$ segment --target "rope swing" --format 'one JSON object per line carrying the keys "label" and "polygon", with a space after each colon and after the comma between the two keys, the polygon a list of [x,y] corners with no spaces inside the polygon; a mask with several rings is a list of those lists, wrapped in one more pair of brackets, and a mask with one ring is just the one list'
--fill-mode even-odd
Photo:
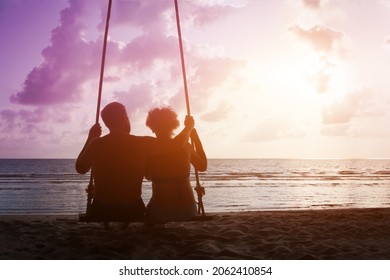
{"label": "rope swing", "polygon": [[[98,93],[97,105],[96,114],[96,120],[95,124],[99,123],[100,110],[103,84],[104,74],[107,43],[110,17],[111,13],[112,0],[108,0],[108,6],[105,25],[105,29],[103,46],[101,64],[100,75]],[[86,190],[87,194],[88,194],[87,201],[86,214],[89,215],[93,197],[94,186],[93,177],[93,172],[91,171],[89,184]]]}
{"label": "rope swing", "polygon": [[[96,124],[99,124],[99,121],[101,102],[104,74],[105,63],[107,44],[110,16],[111,14],[112,0],[108,0],[108,5],[106,18],[104,35],[104,39],[101,62],[100,76],[99,83],[97,104],[96,113]],[[179,16],[178,1],[174,0],[176,15],[176,19],[178,35],[180,51],[182,71],[187,112],[187,116],[191,116],[186,74],[183,47],[181,33]],[[87,200],[86,215],[80,215],[80,220],[85,221],[92,221],[88,218],[91,213],[91,207],[92,201],[94,194],[94,188],[93,171],[91,171],[89,184],[86,190],[88,195]],[[203,207],[202,197],[205,193],[204,188],[200,185],[198,172],[195,168],[196,185],[195,190],[197,194],[198,198],[198,214],[202,213],[202,216],[205,216],[204,205]],[[194,148],[195,149],[194,143],[191,141]]]}
{"label": "rope swing", "polygon": [[96,124],[100,123],[99,122],[100,109],[101,105],[101,100],[103,83],[104,75],[105,63],[107,44],[108,34],[110,17],[111,13],[112,0],[109,0],[108,5],[105,27],[104,40],[102,54],[102,55],[99,84],[98,95],[97,107],[96,114]]}
{"label": "rope swing", "polygon": [[[187,114],[189,116],[191,116],[190,110],[190,106],[188,90],[186,72],[185,64],[183,47],[180,23],[179,13],[178,0],[174,0],[175,7],[176,21],[178,36],[180,52],[181,63],[184,88],[185,98],[186,102]],[[195,171],[196,185],[195,190],[197,194],[198,198],[198,214],[202,214],[203,217],[205,214],[202,198],[205,193],[205,189],[201,186],[199,178],[199,174],[195,167]],[[191,141],[194,148],[195,148],[194,143]]]}

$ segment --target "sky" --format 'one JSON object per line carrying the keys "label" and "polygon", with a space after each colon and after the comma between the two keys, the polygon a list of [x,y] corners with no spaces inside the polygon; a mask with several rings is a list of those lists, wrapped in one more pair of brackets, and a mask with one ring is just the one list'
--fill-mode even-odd
{"label": "sky", "polygon": [[[208,158],[390,158],[390,0],[179,0],[179,5],[191,110]],[[95,122],[96,107],[107,0],[0,0],[0,143],[0,158],[76,158],[84,143],[89,129]],[[170,106],[177,112],[182,125],[186,111],[173,0],[113,0],[103,88],[102,107],[114,100],[123,103],[129,112],[133,135],[154,135],[144,124],[148,111],[155,107]]]}

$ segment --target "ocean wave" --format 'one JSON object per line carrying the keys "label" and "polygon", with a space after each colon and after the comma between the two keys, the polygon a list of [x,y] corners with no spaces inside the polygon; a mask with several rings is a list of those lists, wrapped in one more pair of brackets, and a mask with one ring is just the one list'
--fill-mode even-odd
{"label": "ocean wave", "polygon": [[35,189],[32,187],[0,187],[0,192],[18,191],[23,191]]}
{"label": "ocean wave", "polygon": [[[355,161],[341,160],[231,160],[216,160],[210,159],[208,171],[199,173],[201,183],[206,187],[205,206],[208,211],[219,211],[243,209],[260,210],[270,209],[275,210],[332,208],[339,207],[388,207],[390,198],[390,160],[359,160]],[[74,160],[18,160],[12,161],[0,160],[0,213],[34,213],[38,212],[47,213],[76,213],[85,210],[85,204],[86,196],[85,189],[89,181],[89,175],[78,175],[74,169]],[[143,185],[143,192],[144,202],[148,201],[151,195],[151,182],[144,180]],[[195,177],[192,172],[191,180],[195,187]]]}
{"label": "ocean wave", "polygon": [[326,181],[347,180],[360,181],[367,180],[371,181],[382,180],[390,180],[390,175],[377,174],[353,175],[338,174],[330,175],[320,175],[322,176],[315,175],[297,176],[291,175],[276,176],[268,175],[269,176],[262,175],[250,174],[245,174],[240,176],[236,175],[236,176],[223,175],[219,176],[213,175],[215,176],[201,176],[201,181],[219,181],[223,182],[228,181],[251,181],[255,180],[260,181]]}
{"label": "ocean wave", "polygon": [[382,170],[374,172],[374,174],[383,175],[390,175],[390,171],[388,170]]}
{"label": "ocean wave", "polygon": [[363,174],[362,172],[358,172],[349,170],[341,170],[343,171],[339,171],[338,174],[343,175],[359,175]]}

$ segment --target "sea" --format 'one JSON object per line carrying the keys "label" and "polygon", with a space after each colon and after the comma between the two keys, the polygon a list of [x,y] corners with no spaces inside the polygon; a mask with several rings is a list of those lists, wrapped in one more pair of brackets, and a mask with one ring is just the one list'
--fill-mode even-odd
{"label": "sea", "polygon": [[[386,159],[298,159],[209,159],[208,171],[200,173],[200,182],[205,187],[206,193],[203,200],[206,213],[234,211],[320,209],[343,208],[382,208],[390,206],[390,160]],[[85,213],[87,196],[85,190],[88,185],[90,174],[82,175],[75,173],[75,159],[0,159],[0,214],[24,214],[72,214]],[[143,198],[146,204],[151,196],[151,183],[144,179],[143,190]],[[192,181],[196,180],[192,172]]]}

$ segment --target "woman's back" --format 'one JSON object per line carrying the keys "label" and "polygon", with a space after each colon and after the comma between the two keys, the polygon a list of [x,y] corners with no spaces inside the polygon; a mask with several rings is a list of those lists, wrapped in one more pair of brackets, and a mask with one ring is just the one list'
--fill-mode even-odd
{"label": "woman's back", "polygon": [[[207,160],[199,139],[196,137],[195,145],[200,149],[201,157],[189,143],[178,145],[176,150],[168,153],[166,148],[172,141],[173,132],[179,125],[176,114],[171,107],[163,107],[150,110],[145,124],[156,134],[159,149],[159,155],[151,157],[147,160],[147,178],[152,180],[153,194],[148,206],[148,216],[153,220],[165,221],[174,220],[186,220],[190,219],[196,215],[196,204],[192,188],[190,182],[190,168],[192,163],[196,167],[202,167],[204,170],[207,166]],[[191,135],[198,136],[193,131],[193,121]]]}
{"label": "woman's back", "polygon": [[147,160],[147,178],[152,181],[153,194],[152,198],[153,202],[157,207],[166,209],[171,208],[177,208],[192,207],[195,202],[192,188],[190,182],[190,155],[185,148],[181,148],[174,152],[151,156]]}

